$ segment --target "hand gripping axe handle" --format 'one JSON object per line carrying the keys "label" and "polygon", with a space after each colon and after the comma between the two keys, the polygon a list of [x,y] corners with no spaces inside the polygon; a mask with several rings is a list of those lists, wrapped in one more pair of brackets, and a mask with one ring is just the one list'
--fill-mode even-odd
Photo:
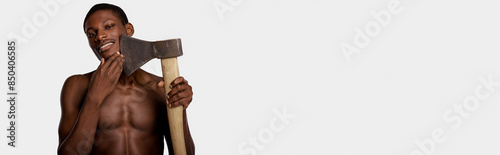
{"label": "hand gripping axe handle", "polygon": [[[172,39],[152,42],[141,40],[124,35],[121,35],[120,40],[120,51],[123,56],[124,54],[124,73],[128,76],[150,60],[154,58],[158,58],[161,59],[162,72],[165,84],[165,97],[172,89],[168,86],[175,78],[179,77],[179,73],[177,57],[182,55],[181,39]],[[168,119],[173,146],[175,155],[186,155],[186,151],[183,126],[183,106],[172,107],[166,106],[167,108]]]}

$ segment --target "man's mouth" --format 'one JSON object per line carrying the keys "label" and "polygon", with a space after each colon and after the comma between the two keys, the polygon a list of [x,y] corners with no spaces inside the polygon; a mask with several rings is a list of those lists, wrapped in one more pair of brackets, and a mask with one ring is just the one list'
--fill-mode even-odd
{"label": "man's mouth", "polygon": [[110,45],[114,44],[114,42],[111,42],[107,43],[99,47],[99,52],[101,53],[107,50],[111,47]]}

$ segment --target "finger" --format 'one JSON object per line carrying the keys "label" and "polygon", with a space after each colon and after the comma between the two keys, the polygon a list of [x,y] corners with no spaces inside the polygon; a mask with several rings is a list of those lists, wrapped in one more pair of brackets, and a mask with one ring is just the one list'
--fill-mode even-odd
{"label": "finger", "polygon": [[171,88],[175,87],[180,84],[186,83],[187,85],[187,80],[186,80],[181,76],[178,77],[171,82],[170,87]]}
{"label": "finger", "polygon": [[102,67],[102,68],[107,69],[108,69],[111,64],[113,61],[114,59],[115,61],[116,57],[117,57],[121,54],[117,54],[119,53],[117,52],[115,53],[109,58],[108,59],[104,64]]}
{"label": "finger", "polygon": [[100,63],[97,69],[97,70],[101,69],[105,62],[105,59],[103,58],[101,58]]}
{"label": "finger", "polygon": [[105,60],[104,58],[101,58],[101,61],[100,66],[102,66],[104,64]]}
{"label": "finger", "polygon": [[168,92],[167,97],[168,98],[172,97],[178,93],[180,92],[187,91],[192,91],[192,89],[190,85],[184,84],[178,84],[180,85],[176,85],[175,88],[174,86],[170,92]]}
{"label": "finger", "polygon": [[107,73],[108,75],[114,72],[115,68],[119,65],[120,61],[123,61],[123,56],[122,58],[121,54],[119,54],[115,57],[114,55],[112,58],[113,59],[109,58],[111,59],[110,61],[108,58],[108,62],[112,61],[110,62],[112,63],[108,66],[107,70],[108,68]]}
{"label": "finger", "polygon": [[174,102],[169,105],[171,107],[176,107],[182,105],[184,108],[185,109],[188,107],[191,101],[191,99],[187,98],[183,98],[185,99],[182,99],[178,101]]}
{"label": "finger", "polygon": [[158,82],[157,86],[160,87],[164,87],[165,82],[162,80],[159,82]]}
{"label": "finger", "polygon": [[114,71],[121,68],[118,67],[123,66],[123,57],[120,53],[119,56],[115,58],[110,66],[109,65],[109,70],[107,70],[111,73],[112,73],[116,72]]}
{"label": "finger", "polygon": [[185,98],[192,98],[192,92],[188,91],[182,91],[184,92],[180,92],[172,96],[170,96],[169,101],[169,103],[174,103]]}
{"label": "finger", "polygon": [[112,72],[111,73],[110,77],[112,78],[112,85],[113,87],[116,86],[116,85],[119,81],[120,76],[121,76],[123,70],[122,67],[123,63],[121,61],[118,66],[114,68]]}
{"label": "finger", "polygon": [[121,61],[120,61],[117,66],[113,69],[112,73],[114,76],[118,76],[119,77],[123,71],[123,63],[125,62]]}

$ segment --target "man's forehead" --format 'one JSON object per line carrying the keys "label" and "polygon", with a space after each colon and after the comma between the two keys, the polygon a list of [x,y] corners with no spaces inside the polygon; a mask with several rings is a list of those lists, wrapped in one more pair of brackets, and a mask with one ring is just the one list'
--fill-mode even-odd
{"label": "man's forehead", "polygon": [[97,24],[102,24],[106,22],[106,21],[113,20],[119,20],[119,19],[115,13],[113,11],[109,10],[100,10],[91,14],[85,23],[85,28],[84,30],[86,31],[90,28],[92,28],[92,25]]}

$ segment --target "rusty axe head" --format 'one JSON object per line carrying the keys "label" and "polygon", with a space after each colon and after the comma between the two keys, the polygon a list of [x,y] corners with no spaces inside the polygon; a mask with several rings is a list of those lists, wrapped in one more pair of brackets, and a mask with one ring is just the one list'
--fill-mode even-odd
{"label": "rusty axe head", "polygon": [[181,39],[173,39],[158,41],[151,42],[138,39],[130,37],[125,35],[121,35],[120,40],[120,51],[124,58],[124,62],[123,69],[124,73],[128,76],[131,74],[150,60],[154,58],[164,59],[165,58],[179,57],[183,54],[181,44]]}

